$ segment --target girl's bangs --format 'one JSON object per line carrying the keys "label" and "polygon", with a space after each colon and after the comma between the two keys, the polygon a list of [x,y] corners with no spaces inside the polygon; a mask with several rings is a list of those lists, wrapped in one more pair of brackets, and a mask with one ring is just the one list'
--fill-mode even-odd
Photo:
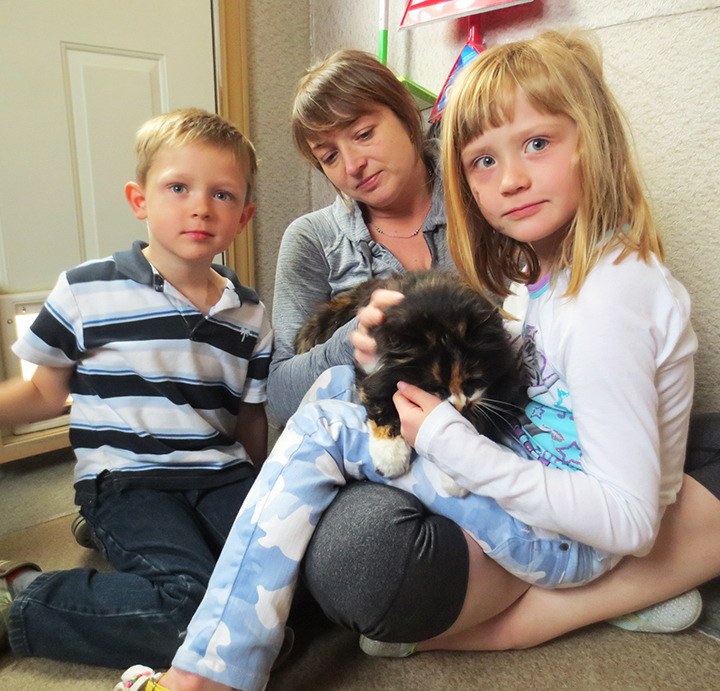
{"label": "girl's bangs", "polygon": [[457,120],[454,124],[457,135],[457,143],[461,149],[475,138],[481,135],[487,130],[501,125],[513,119],[516,85],[509,75],[504,75],[496,80],[476,80],[473,87],[466,86],[457,102],[455,111]]}
{"label": "girl's bangs", "polygon": [[535,55],[513,55],[496,63],[484,66],[482,74],[467,80],[459,95],[455,110],[456,118],[457,143],[461,148],[474,138],[481,135],[488,129],[502,125],[513,120],[516,95],[519,88],[535,108],[541,111],[556,114],[561,112],[569,114],[567,95],[561,89],[562,80],[551,80],[548,66]]}

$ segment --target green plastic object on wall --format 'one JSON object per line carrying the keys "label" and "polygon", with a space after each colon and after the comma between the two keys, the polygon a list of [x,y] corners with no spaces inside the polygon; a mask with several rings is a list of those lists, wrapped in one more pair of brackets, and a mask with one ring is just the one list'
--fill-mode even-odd
{"label": "green plastic object on wall", "polygon": [[[389,0],[379,0],[379,22],[378,45],[378,60],[383,64],[387,64],[388,34],[388,20]],[[425,108],[434,104],[437,99],[437,95],[410,79],[404,76],[397,77],[405,86],[418,103],[420,107]]]}

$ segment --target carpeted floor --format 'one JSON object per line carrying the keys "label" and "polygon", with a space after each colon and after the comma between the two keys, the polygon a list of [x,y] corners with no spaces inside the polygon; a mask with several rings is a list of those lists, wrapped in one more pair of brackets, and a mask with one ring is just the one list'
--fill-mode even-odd
{"label": "carpeted floor", "polygon": [[[631,634],[602,623],[532,650],[497,653],[427,653],[400,660],[369,659],[357,648],[357,638],[353,634],[328,626],[298,632],[297,642],[289,661],[274,674],[267,691],[445,691],[546,689],[701,690],[720,689],[720,641],[694,630],[674,635]],[[98,555],[75,544],[69,528],[73,517],[71,482],[67,473],[71,464],[57,457],[36,468],[0,468],[0,504],[3,508],[3,528],[0,532],[0,558],[36,560],[46,570],[79,566],[106,567]],[[120,670],[61,663],[43,659],[19,658],[7,652],[0,654],[0,691],[110,691],[119,678]],[[700,626],[720,637],[720,580],[705,588],[706,614]],[[14,530],[7,530],[8,523],[15,525]]]}

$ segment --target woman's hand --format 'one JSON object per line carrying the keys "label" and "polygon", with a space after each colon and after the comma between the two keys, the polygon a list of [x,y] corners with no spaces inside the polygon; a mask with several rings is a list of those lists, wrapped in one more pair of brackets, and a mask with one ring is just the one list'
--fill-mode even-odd
{"label": "woman's hand", "polygon": [[355,359],[360,366],[367,371],[371,371],[376,359],[376,341],[367,333],[370,328],[381,323],[384,318],[384,311],[389,307],[401,301],[404,296],[400,292],[383,289],[378,289],[373,292],[370,303],[358,310],[358,328],[352,332],[350,339],[353,346]]}
{"label": "woman's hand", "polygon": [[439,397],[429,393],[413,385],[400,381],[397,385],[398,390],[392,398],[400,418],[401,426],[401,435],[410,446],[415,447],[416,438],[421,425],[427,417],[442,401]]}

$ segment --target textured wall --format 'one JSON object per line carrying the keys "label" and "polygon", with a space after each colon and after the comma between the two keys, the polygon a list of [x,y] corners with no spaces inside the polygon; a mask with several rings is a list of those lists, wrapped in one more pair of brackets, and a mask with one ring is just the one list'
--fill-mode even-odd
{"label": "textured wall", "polygon": [[282,234],[290,222],[311,208],[309,170],[307,165],[296,152],[290,136],[289,118],[293,93],[297,82],[310,60],[309,15],[309,0],[247,0],[247,6],[250,103],[250,136],[256,147],[259,158],[258,182],[256,199],[258,207],[254,223],[255,239],[256,287],[269,309],[272,303],[276,256]]}
{"label": "textured wall", "polygon": [[[694,301],[694,324],[701,342],[697,362],[696,406],[699,410],[720,409],[720,311],[715,303],[720,286],[717,264],[720,259],[720,241],[717,227],[720,216],[720,196],[717,192],[720,168],[720,13],[719,0],[627,0],[621,3],[592,0],[534,0],[534,2],[482,15],[482,29],[487,45],[532,35],[541,29],[568,26],[596,29],[603,46],[607,76],[631,122],[650,197],[668,247],[668,264],[689,289]],[[468,35],[466,19],[430,24],[410,30],[396,31],[406,4],[405,0],[390,0],[389,64],[400,73],[436,92],[440,89]],[[343,46],[375,52],[377,48],[378,4],[375,0],[309,0],[311,62]],[[329,198],[326,186],[314,176],[312,180],[312,206],[318,206]]]}

